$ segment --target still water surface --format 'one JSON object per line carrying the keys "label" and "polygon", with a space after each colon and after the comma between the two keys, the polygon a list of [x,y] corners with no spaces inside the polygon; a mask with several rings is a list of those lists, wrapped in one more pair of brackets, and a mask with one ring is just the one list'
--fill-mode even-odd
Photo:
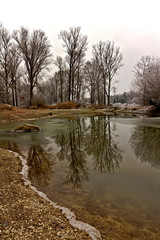
{"label": "still water surface", "polygon": [[49,119],[34,121],[33,123],[39,126],[43,130],[38,133],[13,133],[7,130],[13,129],[21,123],[5,123],[0,125],[0,147],[6,148],[17,152],[27,159],[29,167],[29,178],[38,190],[45,192],[51,200],[74,211],[78,219],[88,223],[96,227],[100,232],[103,239],[137,239],[156,240],[160,239],[160,118],[152,119],[112,118],[99,116],[97,117],[85,117],[72,120],[62,119]]}

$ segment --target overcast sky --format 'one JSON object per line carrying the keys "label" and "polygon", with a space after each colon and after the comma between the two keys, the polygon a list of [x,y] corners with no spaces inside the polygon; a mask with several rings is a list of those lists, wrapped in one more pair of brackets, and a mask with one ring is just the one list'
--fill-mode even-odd
{"label": "overcast sky", "polygon": [[58,39],[58,35],[61,30],[67,30],[72,26],[80,26],[82,34],[87,35],[89,43],[87,56],[88,60],[91,57],[92,45],[99,42],[100,40],[105,41],[109,40],[114,41],[116,45],[120,47],[124,57],[124,66],[116,77],[119,82],[117,85],[117,93],[122,93],[125,91],[129,91],[130,84],[134,77],[133,71],[133,67],[142,55],[160,56],[160,0],[1,0],[0,9],[0,20],[5,28],[6,28],[11,32],[21,26],[27,27],[31,30],[36,29],[41,29],[46,32],[47,35],[53,46],[53,52],[54,56],[60,55],[63,56],[62,42]]}

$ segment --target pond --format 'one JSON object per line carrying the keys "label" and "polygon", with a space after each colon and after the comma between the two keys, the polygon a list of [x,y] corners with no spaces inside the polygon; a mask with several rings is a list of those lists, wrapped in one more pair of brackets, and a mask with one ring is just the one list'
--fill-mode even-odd
{"label": "pond", "polygon": [[3,123],[0,127],[0,147],[8,149],[18,153],[27,159],[29,170],[29,177],[33,185],[39,190],[47,194],[48,198],[55,202],[72,210],[76,215],[77,219],[88,223],[100,231],[103,240],[111,239],[114,240],[120,239],[127,240],[135,239],[144,240],[156,240],[160,239],[160,206],[159,202],[160,196],[160,118],[121,118],[105,116],[98,116],[94,117],[82,117],[74,119],[45,119],[32,122],[40,127],[43,131],[36,133],[14,133],[9,131],[22,123]]}

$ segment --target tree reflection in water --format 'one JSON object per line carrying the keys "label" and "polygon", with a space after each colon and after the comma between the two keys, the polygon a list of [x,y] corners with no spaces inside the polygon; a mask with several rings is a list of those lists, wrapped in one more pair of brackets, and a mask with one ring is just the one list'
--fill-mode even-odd
{"label": "tree reflection in water", "polygon": [[160,129],[151,127],[137,126],[133,128],[132,134],[130,140],[131,146],[137,158],[138,158],[143,162],[147,162],[152,166],[159,168],[160,166]]}
{"label": "tree reflection in water", "polygon": [[94,159],[94,169],[100,172],[101,173],[114,173],[116,169],[120,167],[121,166],[119,166],[122,160],[122,151],[118,144],[115,140],[116,138],[116,128],[115,124],[111,127],[109,116],[107,117],[100,117],[96,120],[93,118],[91,118],[91,125],[90,138],[89,136],[90,141],[87,147],[88,151],[88,154],[92,155]]}
{"label": "tree reflection in water", "polygon": [[[27,163],[29,167],[29,171],[28,175],[30,179],[36,179],[39,185],[47,185],[49,180],[50,180],[51,168],[50,154],[46,153],[42,146],[38,145],[31,145],[29,149],[27,159]],[[19,146],[17,143],[4,141],[0,141],[0,147],[4,149],[12,151],[17,153],[23,157],[26,157],[26,150],[22,148],[21,150]],[[53,155],[52,158],[53,160]]]}
{"label": "tree reflection in water", "polygon": [[69,163],[67,175],[64,182],[66,184],[72,184],[73,187],[80,188],[82,187],[82,182],[88,180],[88,169],[86,166],[85,153],[82,149],[81,141],[80,141],[79,128],[78,131],[74,131],[71,133],[69,135],[70,150],[68,155],[68,159]]}
{"label": "tree reflection in water", "polygon": [[47,185],[49,180],[50,180],[51,168],[50,156],[45,151],[42,146],[38,145],[31,145],[28,153],[27,162],[29,169],[28,175],[30,179],[36,179],[39,185]]}
{"label": "tree reflection in water", "polygon": [[57,136],[56,138],[56,142],[61,148],[58,154],[57,155],[61,161],[60,157],[67,160],[69,163],[67,171],[67,174],[64,181],[64,184],[71,185],[75,188],[82,188],[82,183],[88,180],[88,170],[86,160],[85,158],[86,154],[84,150],[83,137],[83,133],[81,129],[80,119],[77,119],[77,129],[67,135]]}
{"label": "tree reflection in water", "polygon": [[22,156],[21,150],[20,149],[17,143],[14,142],[0,141],[0,146],[1,148],[15,152],[21,155]]}
{"label": "tree reflection in water", "polygon": [[55,140],[57,144],[61,148],[57,156],[69,161],[67,175],[64,182],[78,188],[82,187],[84,181],[87,181],[88,179],[87,156],[90,155],[93,159],[94,169],[102,173],[113,173],[119,166],[122,159],[122,151],[118,145],[115,140],[116,136],[116,131],[115,124],[112,128],[108,117],[92,117],[91,118],[81,119],[77,119],[77,129],[67,135],[57,136]]}
{"label": "tree reflection in water", "polygon": [[[79,118],[75,120],[69,120],[72,121],[76,121],[77,127],[74,131],[70,131],[67,135],[57,135],[56,137],[52,137],[54,141],[60,148],[59,152],[56,155],[59,161],[67,161],[68,165],[64,183],[65,184],[71,185],[76,188],[82,188],[84,182],[88,180],[89,176],[88,161],[92,160],[93,164],[94,170],[98,171],[102,174],[106,173],[110,174],[115,172],[115,170],[119,167],[122,160],[122,151],[116,141],[116,129],[115,125],[111,124],[109,117],[103,116],[105,117],[99,116],[100,117],[83,118]],[[37,181],[39,185],[47,185],[50,179],[51,169],[53,162],[54,158],[53,149],[46,151],[43,145],[30,145],[28,150],[22,148],[21,153],[17,144],[13,143],[6,143],[6,142],[0,145],[15,152],[26,155],[27,151],[27,161],[29,168],[29,178]],[[50,150],[52,154],[52,162],[51,159],[51,155],[49,154]]]}
{"label": "tree reflection in water", "polygon": [[54,139],[56,139],[56,143],[59,147],[60,145],[60,149],[58,153],[57,152],[57,156],[60,162],[61,161],[66,160],[67,153],[69,146],[70,145],[68,141],[68,137],[64,136],[66,135],[60,135],[62,136],[58,136]]}

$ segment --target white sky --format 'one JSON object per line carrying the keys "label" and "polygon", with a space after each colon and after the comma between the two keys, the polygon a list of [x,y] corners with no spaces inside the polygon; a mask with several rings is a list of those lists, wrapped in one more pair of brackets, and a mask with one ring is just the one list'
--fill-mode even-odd
{"label": "white sky", "polygon": [[21,26],[27,27],[31,30],[36,29],[41,29],[46,32],[53,46],[53,52],[54,56],[63,55],[62,41],[58,40],[58,35],[61,30],[67,30],[72,26],[80,26],[82,34],[88,35],[89,44],[87,58],[91,58],[92,45],[99,42],[100,40],[105,41],[109,40],[114,41],[116,45],[120,47],[124,57],[125,66],[120,71],[116,78],[119,82],[117,85],[117,93],[122,93],[129,90],[130,84],[134,77],[133,71],[133,67],[142,55],[160,56],[160,0],[24,0],[0,0],[0,20],[3,24],[4,27],[11,31],[17,29]]}

